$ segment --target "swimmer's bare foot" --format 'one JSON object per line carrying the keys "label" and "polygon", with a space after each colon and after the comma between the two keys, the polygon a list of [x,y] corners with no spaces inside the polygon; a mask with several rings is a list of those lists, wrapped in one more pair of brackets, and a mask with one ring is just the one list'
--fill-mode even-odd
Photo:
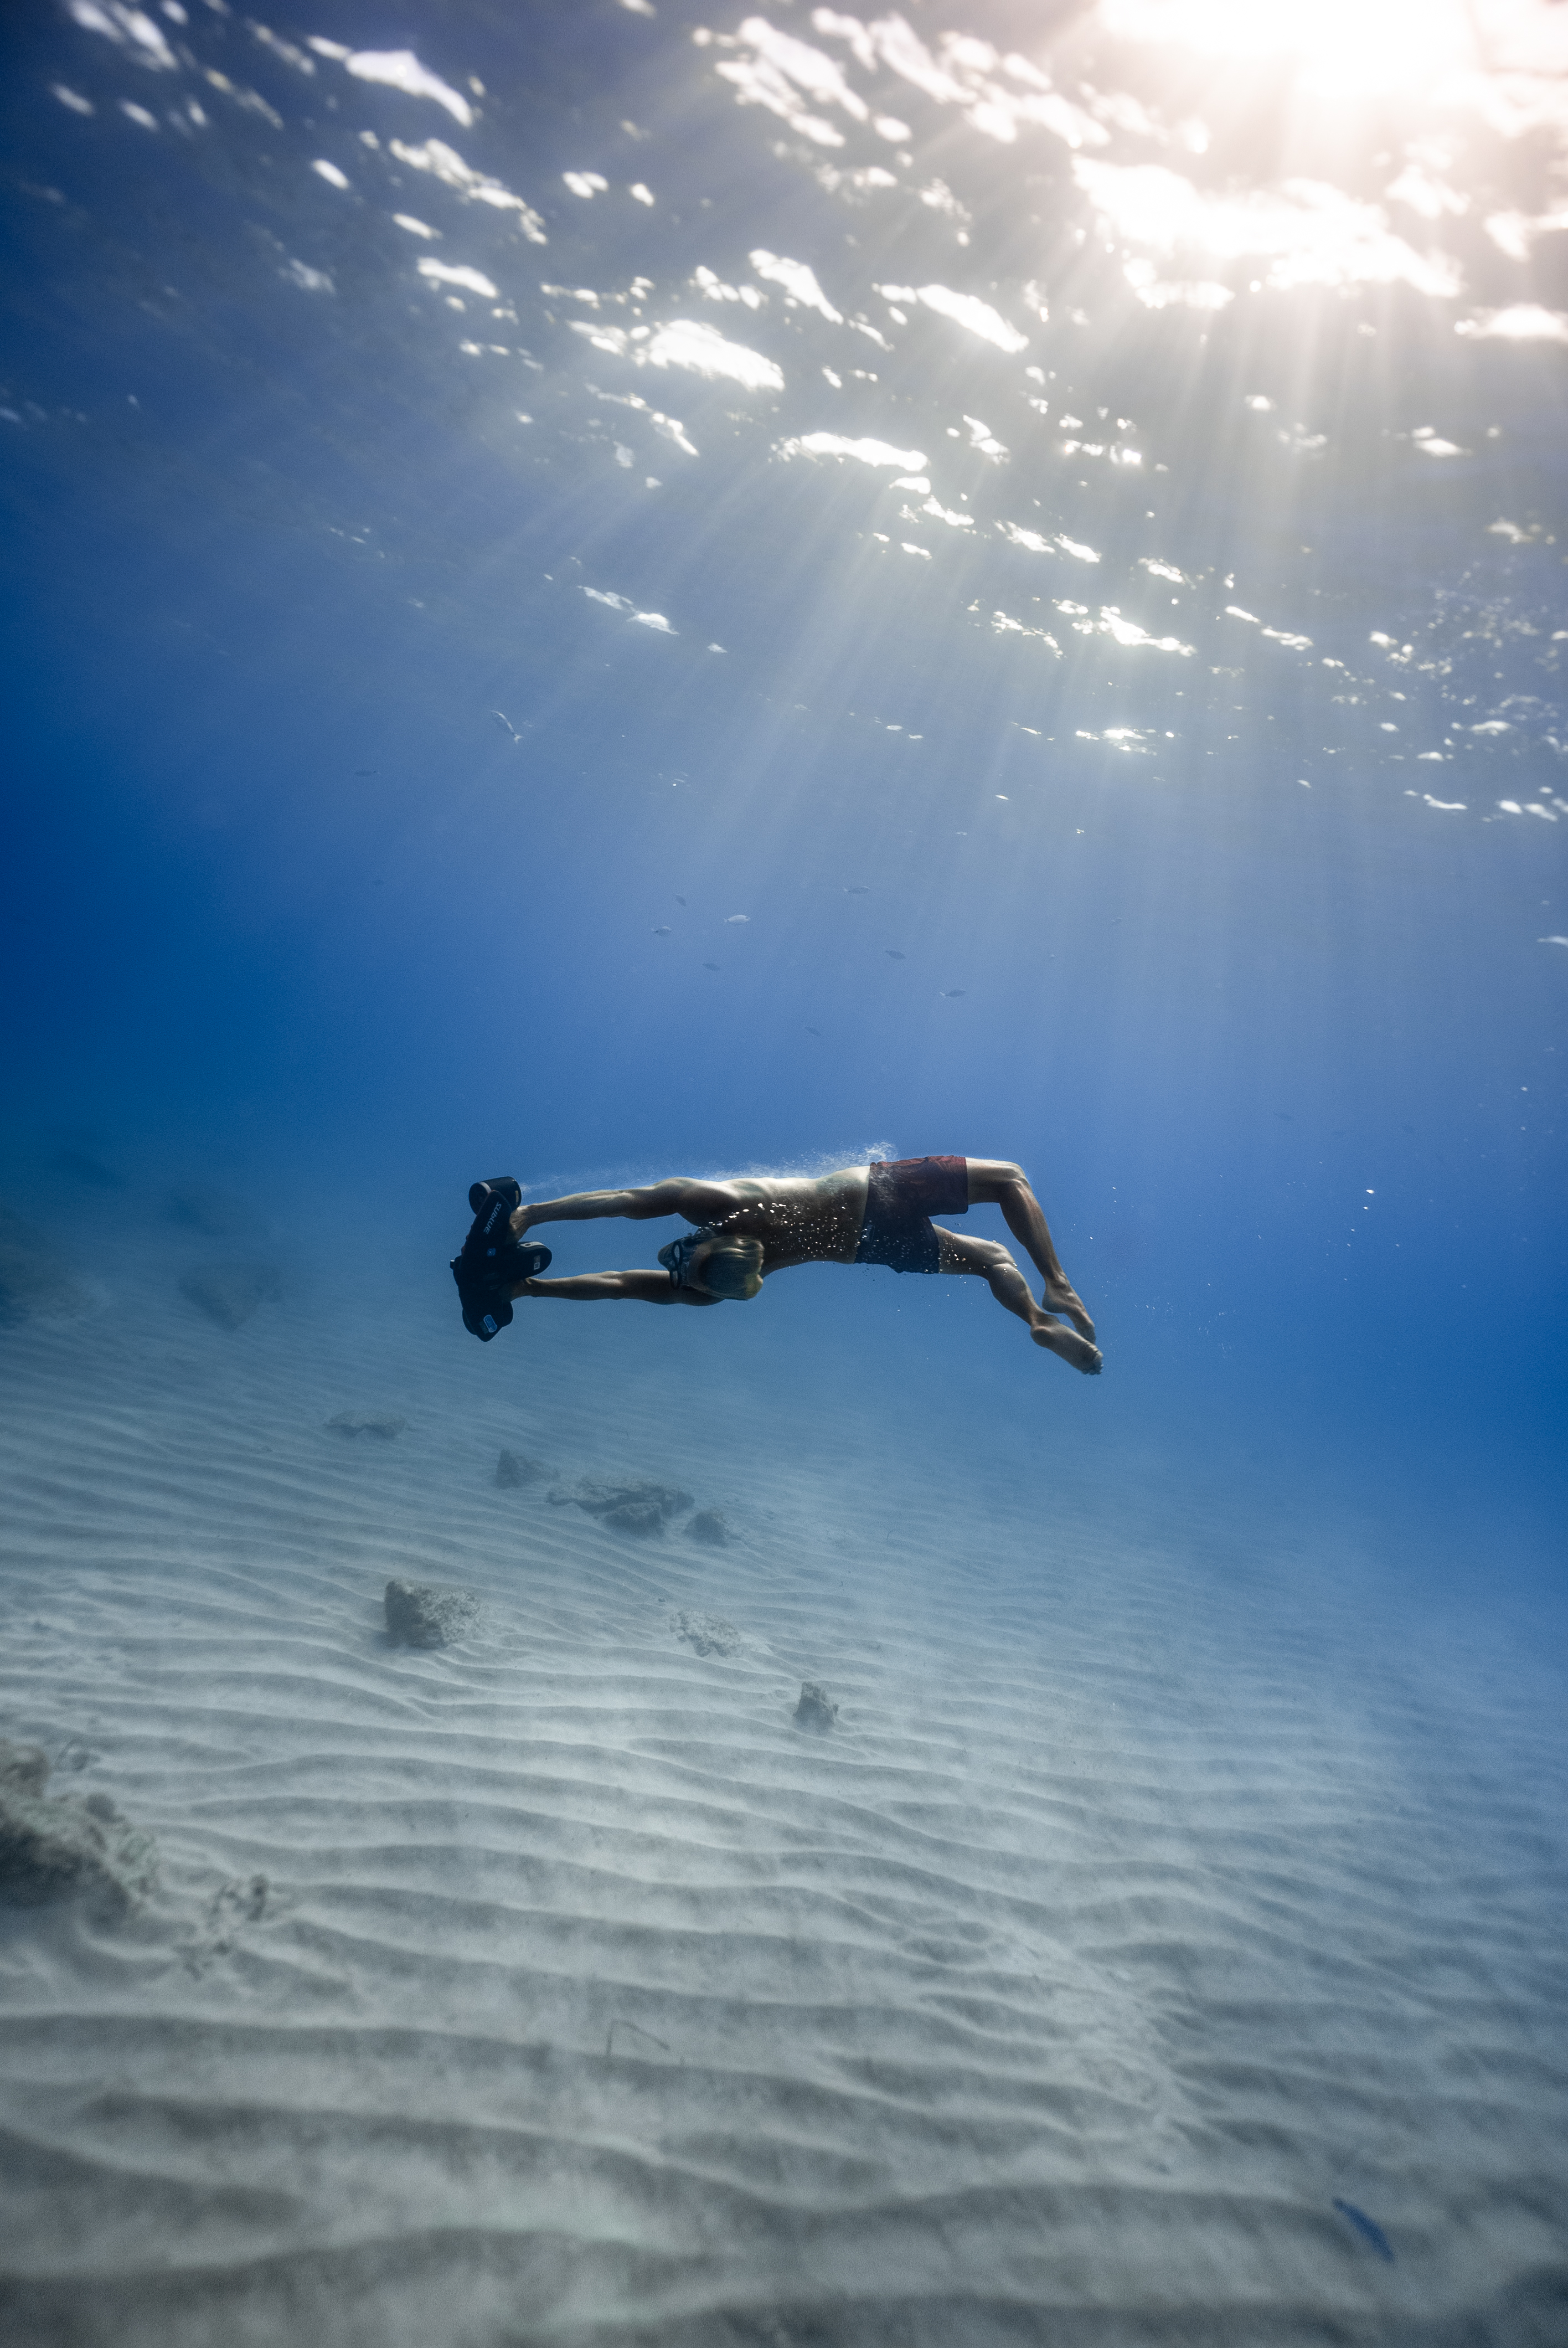
{"label": "swimmer's bare foot", "polygon": [[1098,1348],[1061,1323],[1042,1313],[1039,1320],[1031,1323],[1030,1334],[1036,1344],[1050,1351],[1084,1375],[1101,1375],[1102,1368],[1102,1354]]}
{"label": "swimmer's bare foot", "polygon": [[1095,1324],[1071,1284],[1063,1278],[1059,1281],[1046,1280],[1042,1292],[1042,1304],[1049,1313],[1065,1316],[1091,1346],[1095,1337]]}

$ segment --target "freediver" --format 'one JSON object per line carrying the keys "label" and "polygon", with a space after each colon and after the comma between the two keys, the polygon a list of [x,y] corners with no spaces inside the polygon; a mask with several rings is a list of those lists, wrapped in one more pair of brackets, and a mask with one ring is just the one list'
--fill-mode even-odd
{"label": "freediver", "polygon": [[[942,1156],[852,1166],[819,1178],[746,1177],[717,1181],[675,1177],[646,1187],[590,1192],[526,1204],[512,1177],[472,1187],[476,1225],[454,1266],[468,1328],[485,1339],[511,1320],[513,1300],[626,1301],[700,1305],[753,1299],[772,1273],[811,1262],[882,1264],[900,1272],[967,1274],[985,1280],[997,1302],[1027,1323],[1033,1342],[1088,1375],[1102,1370],[1092,1321],[1062,1270],[1042,1210],[1020,1167],[1010,1161]],[[679,1215],[696,1228],[659,1251],[659,1266],[543,1279],[549,1250],[526,1244],[529,1231],[547,1222],[610,1219],[640,1221]],[[932,1214],[961,1215],[977,1204],[996,1204],[1043,1279],[1039,1306],[1008,1248],[999,1241],[936,1226]]]}

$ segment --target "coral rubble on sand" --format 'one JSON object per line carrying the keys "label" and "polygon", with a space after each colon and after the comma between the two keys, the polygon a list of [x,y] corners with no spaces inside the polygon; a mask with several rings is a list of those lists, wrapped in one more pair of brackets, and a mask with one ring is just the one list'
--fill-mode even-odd
{"label": "coral rubble on sand", "polygon": [[274,1268],[264,1264],[227,1262],[197,1267],[182,1276],[179,1284],[181,1294],[220,1326],[233,1331],[248,1321],[262,1302],[276,1302],[282,1294],[282,1280]]}
{"label": "coral rubble on sand", "polygon": [[156,1872],[157,1856],[153,1838],[123,1818],[108,1795],[51,1797],[45,1791],[50,1764],[42,1749],[0,1740],[0,1900],[31,1906],[79,1892],[89,1894],[105,1905],[122,1910],[149,1889]]}
{"label": "coral rubble on sand", "polygon": [[793,1717],[798,1725],[822,1730],[832,1728],[836,1719],[838,1707],[836,1702],[828,1697],[824,1688],[818,1684],[807,1682],[802,1684],[800,1697]]}
{"label": "coral rubble on sand", "polygon": [[517,1488],[540,1480],[546,1471],[536,1460],[502,1447],[497,1458],[494,1481],[499,1487],[505,1488]]}
{"label": "coral rubble on sand", "polygon": [[733,1536],[726,1519],[719,1510],[710,1509],[698,1511],[692,1519],[686,1529],[688,1538],[702,1545],[721,1548],[730,1545]]}
{"label": "coral rubble on sand", "polygon": [[676,1636],[690,1643],[700,1655],[713,1653],[728,1656],[739,1652],[742,1637],[735,1626],[726,1621],[701,1612],[679,1612],[671,1620]]}
{"label": "coral rubble on sand", "polygon": [[97,1189],[120,1190],[127,1187],[125,1176],[90,1149],[67,1144],[55,1150],[50,1161],[51,1170],[77,1182]]}
{"label": "coral rubble on sand", "polygon": [[42,1231],[5,1207],[0,1207],[0,1325],[21,1322],[35,1314],[65,1314],[82,1311],[87,1299]]}
{"label": "coral rubble on sand", "polygon": [[443,1645],[466,1632],[477,1621],[480,1609],[478,1598],[472,1592],[457,1587],[419,1584],[394,1578],[385,1585],[384,1606],[387,1632],[395,1642],[427,1648]]}
{"label": "coral rubble on sand", "polygon": [[193,1182],[169,1191],[164,1205],[169,1220],[213,1239],[233,1239],[255,1235],[265,1227],[260,1213],[241,1198],[204,1182]]}
{"label": "coral rubble on sand", "polygon": [[671,1518],[692,1507],[691,1494],[648,1480],[618,1480],[610,1482],[583,1478],[574,1490],[553,1491],[548,1497],[554,1505],[575,1504],[613,1529],[638,1534],[661,1533]]}

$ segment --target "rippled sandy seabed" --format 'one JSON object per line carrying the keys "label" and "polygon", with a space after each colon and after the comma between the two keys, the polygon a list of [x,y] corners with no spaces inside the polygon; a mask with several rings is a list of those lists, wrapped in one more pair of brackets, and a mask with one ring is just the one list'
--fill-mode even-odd
{"label": "rippled sandy seabed", "polygon": [[[1551,1861],[1564,1787],[1530,1676],[1413,1606],[1402,1620],[1270,1519],[1266,1487],[1225,1520],[1135,1483],[1050,1510],[944,1447],[938,1397],[907,1399],[895,1481],[878,1397],[780,1401],[683,1346],[681,1424],[670,1423],[666,1315],[620,1338],[571,1314],[522,1330],[545,1401],[528,1425],[478,1349],[453,1359],[444,1316],[298,1297],[232,1334],[178,1296],[174,1255],[119,1274],[117,1319],[31,1324],[7,1340],[2,1456],[15,1509],[0,1696],[10,1728],[56,1756],[56,1791],[103,1788],[159,1840],[162,1876],[145,1910],[111,1928],[77,1910],[7,1912],[0,1935],[8,2337],[31,2343],[655,2342],[1559,2342],[1563,2335],[1561,1906]],[[652,1475],[729,1519],[732,1547],[615,1532],[549,1496],[585,1473]],[[484,1611],[471,1635],[430,1654],[389,1644],[380,1605],[388,1571],[477,1591]],[[841,1705],[832,1732],[810,1735],[791,1715],[807,1677]],[[325,1424],[342,1410],[406,1418],[400,1435],[349,1437]],[[736,1634],[703,1655],[677,1633],[676,1616],[713,1616]],[[547,1467],[536,1483],[495,1486],[502,1447]],[[1373,2213],[1395,2255],[1381,2259],[1335,2201]]]}
{"label": "rippled sandy seabed", "polygon": [[[138,1896],[22,1904],[0,1849],[0,2348],[1564,2348],[1568,2342],[1567,1751],[1563,1624],[1568,572],[1568,6],[1538,0],[921,0],[864,17],[803,0],[288,0],[12,1],[0,10],[0,1801],[119,1853]],[[527,1309],[490,1348],[463,1334],[446,1269],[471,1179],[504,1168],[530,1193],[725,1168],[818,1169],[925,1149],[1020,1159],[1104,1343],[1102,1380],[1046,1359],[972,1282],[795,1269],[741,1312]],[[459,1587],[478,1611],[446,1647],[391,1643],[388,1579]],[[593,1514],[585,1478],[678,1491],[661,1529]],[[625,1231],[552,1226],[559,1272],[627,1262]]]}

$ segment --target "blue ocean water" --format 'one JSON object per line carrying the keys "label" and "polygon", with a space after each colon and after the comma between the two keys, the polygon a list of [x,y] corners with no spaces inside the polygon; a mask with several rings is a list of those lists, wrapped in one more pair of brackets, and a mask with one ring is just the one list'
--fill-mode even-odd
{"label": "blue ocean water", "polygon": [[[776,0],[749,17],[676,1],[350,5],[264,25],[220,1],[34,0],[5,21],[5,599],[7,612],[4,1200],[93,1290],[82,1360],[112,1322],[120,1410],[153,1394],[132,1288],[172,1277],[170,1193],[233,1193],[255,1206],[289,1291],[223,1341],[229,1365],[260,1331],[477,1413],[637,1427],[636,1467],[717,1457],[760,1508],[833,1457],[887,1546],[947,1519],[1038,1526],[1046,1582],[989,1605],[983,1540],[965,1592],[977,1633],[1050,1639],[1061,1556],[1113,1628],[1129,1557],[1156,1649],[1188,1616],[1231,1630],[1183,1669],[1218,1717],[1248,1648],[1298,1638],[1319,1758],[1389,1829],[1439,1752],[1477,1788],[1451,1865],[1517,1913],[1518,1982],[1488,1973],[1559,2096],[1515,2171],[1500,2154],[1483,2191],[1535,2232],[1477,2277],[1347,2314],[1305,2283],[1272,2331],[1193,2289],[1220,2338],[1459,2339],[1561,2338],[1564,2201],[1538,2150],[1560,2125],[1563,1580],[1564,1005],[1568,963],[1563,458],[1568,11],[1532,2],[1235,12],[1218,0],[917,0],[876,20]],[[812,1268],[722,1313],[583,1314],[535,1305],[484,1353],[461,1330],[448,1273],[474,1177],[510,1171],[534,1197],[685,1173],[801,1172],[931,1151],[1021,1161],[1105,1349],[1097,1381],[1038,1353],[975,1282]],[[1166,2337],[1152,2299],[1096,2332],[1041,2328],[1093,2291],[1060,2276],[1011,2288],[1019,2337]],[[552,1228],[558,1272],[649,1261],[670,1229]],[[1327,2164],[1315,2208],[1363,2210],[1407,2268],[1376,2177]],[[873,1610],[941,1612],[947,1550],[936,1534]],[[101,2257],[87,2219],[73,2250],[12,2264],[16,2290],[65,2286]],[[1423,1691],[1403,1746],[1356,1659]],[[822,2328],[718,2337],[926,2338],[816,2312]],[[29,1445],[76,1439],[67,1371]],[[65,2299],[36,2336],[89,2337]],[[0,1345],[43,1328],[22,1295]],[[17,1353],[18,1410],[45,1373]]]}

